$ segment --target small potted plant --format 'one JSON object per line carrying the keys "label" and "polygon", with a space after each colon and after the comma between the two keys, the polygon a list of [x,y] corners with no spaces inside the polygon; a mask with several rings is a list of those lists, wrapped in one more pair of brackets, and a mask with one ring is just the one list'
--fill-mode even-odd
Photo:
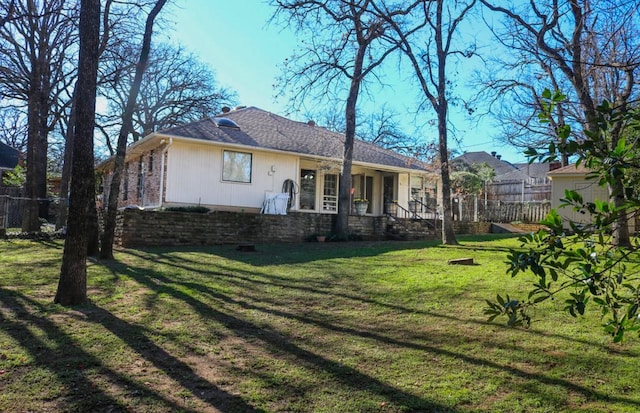
{"label": "small potted plant", "polygon": [[368,208],[369,204],[368,200],[364,198],[355,198],[354,201],[356,215],[364,215],[366,212]]}

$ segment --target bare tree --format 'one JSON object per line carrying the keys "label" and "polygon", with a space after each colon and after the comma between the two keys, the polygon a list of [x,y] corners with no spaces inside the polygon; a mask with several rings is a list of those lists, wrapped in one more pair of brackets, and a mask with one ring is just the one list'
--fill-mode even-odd
{"label": "bare tree", "polygon": [[[130,42],[139,37],[142,11],[148,6],[152,0],[140,0],[124,2],[117,0],[106,0],[100,23],[101,27],[101,36],[99,48],[100,62],[98,76],[98,85],[104,84],[110,73],[105,74],[104,66],[108,66],[105,62],[110,55],[107,51],[118,49],[120,44]],[[58,105],[64,114],[57,126],[64,140],[64,160],[62,169],[60,191],[60,203],[56,220],[56,228],[59,229],[66,224],[68,213],[68,205],[66,201],[68,197],[71,178],[71,169],[72,163],[75,116],[75,102],[73,98],[76,91],[72,91],[70,96],[59,100],[63,103]],[[97,255],[99,245],[98,240],[98,224],[96,215],[94,224],[91,230],[92,234],[89,249],[89,255]]]}
{"label": "bare tree", "polygon": [[[136,141],[150,133],[191,121],[199,120],[220,112],[221,106],[232,105],[235,101],[235,93],[217,86],[213,71],[195,56],[186,52],[183,48],[162,44],[151,49],[146,71],[143,76],[139,95],[134,108],[132,123],[132,140]],[[114,147],[109,140],[110,130],[120,125],[126,104],[130,86],[133,80],[135,64],[130,57],[139,54],[139,47],[128,43],[121,43],[117,50],[109,50],[108,54],[113,56],[107,60],[105,71],[109,74],[101,88],[103,95],[109,99],[109,111],[101,116],[99,121],[109,148]]]}
{"label": "bare tree", "polygon": [[39,201],[47,198],[47,188],[46,183],[48,135],[62,114],[58,111],[54,111],[54,103],[58,98],[73,82],[75,69],[68,59],[73,53],[76,36],[75,31],[76,1],[55,0],[47,1],[6,1],[0,1],[0,14],[16,16],[0,26],[0,89],[3,99],[12,102],[21,102],[26,107],[27,119],[27,179],[26,183],[27,195],[31,199],[26,208],[22,227],[23,231],[39,231],[40,227],[39,217],[47,215],[47,204]]}
{"label": "bare tree", "polygon": [[398,119],[399,115],[393,111],[384,103],[378,112],[364,116],[364,119],[358,124],[358,136],[363,140],[369,142],[412,158],[418,159],[424,162],[431,162],[436,158],[437,152],[437,144],[430,142],[424,140],[420,135],[407,133],[402,127],[401,123]]}
{"label": "bare tree", "polygon": [[26,115],[22,109],[11,106],[8,107],[0,108],[0,141],[22,152],[26,151],[27,145],[27,122]]}
{"label": "bare tree", "polygon": [[[480,0],[490,10],[500,13],[506,18],[507,30],[532,45],[533,49],[529,55],[533,62],[547,64],[549,78],[558,79],[562,92],[568,95],[567,103],[574,105],[572,120],[586,132],[580,136],[585,139],[597,132],[597,105],[605,99],[621,111],[628,107],[638,94],[637,76],[640,69],[640,42],[638,38],[640,23],[636,4],[632,2],[573,0],[562,2],[555,0],[538,1],[530,0],[526,10],[503,7],[486,0]],[[630,246],[626,214],[621,213],[614,227],[614,244],[620,246]],[[623,176],[609,185],[610,198],[618,208],[624,203],[624,191]],[[623,124],[619,123],[610,129],[609,149],[616,147],[623,131]],[[562,149],[569,143],[559,141],[558,146]]]}
{"label": "bare tree", "polygon": [[[295,105],[314,95],[324,97],[331,96],[345,102],[345,138],[341,171],[338,204],[338,212],[334,230],[338,238],[347,240],[352,179],[351,175],[353,151],[357,123],[356,114],[357,102],[364,83],[397,47],[385,37],[385,23],[375,6],[376,0],[328,0],[324,1],[308,0],[278,0],[273,2],[278,8],[276,16],[285,15],[286,20],[295,24],[298,32],[305,35],[301,52],[287,63],[283,80],[283,87],[294,90],[292,100]],[[397,5],[384,9],[390,15],[406,14],[417,4],[413,3],[407,6]],[[343,90],[348,90],[347,96],[342,95]]]}
{"label": "bare tree", "polygon": [[124,162],[126,154],[127,139],[132,130],[132,121],[134,108],[142,82],[142,78],[147,66],[147,63],[150,51],[154,20],[160,12],[168,0],[157,0],[154,6],[147,17],[140,56],[136,66],[136,70],[133,82],[128,97],[126,106],[122,116],[122,126],[119,134],[115,159],[114,162],[114,169],[110,187],[108,203],[104,221],[104,231],[101,241],[100,258],[113,259],[113,245],[116,221],[117,204],[120,191],[121,178],[124,168]]}
{"label": "bare tree", "polygon": [[[402,126],[399,114],[393,110],[386,104],[382,104],[378,112],[372,113],[361,113],[358,118],[358,122],[356,126],[357,138],[379,146],[425,162],[433,161],[437,153],[437,146],[432,142],[426,141],[418,135],[408,133]],[[341,134],[345,134],[345,119],[343,115],[332,110],[314,113],[306,113],[306,119],[312,119],[327,129]]]}
{"label": "bare tree", "polygon": [[[439,163],[441,180],[443,217],[442,242],[449,245],[457,243],[453,227],[452,216],[450,172],[448,142],[448,117],[450,86],[451,82],[447,70],[447,63],[453,55],[469,56],[472,52],[455,48],[453,43],[459,25],[475,4],[475,0],[464,2],[446,2],[442,0],[423,0],[420,15],[416,13],[411,21],[391,18],[386,19],[393,29],[397,37],[401,51],[409,60],[427,104],[435,110],[437,118]],[[388,16],[387,12],[381,15]]]}
{"label": "bare tree", "polygon": [[77,114],[74,128],[75,132],[70,203],[70,213],[59,282],[54,302],[67,306],[82,304],[86,301],[87,287],[86,263],[89,225],[91,209],[95,210],[95,191],[93,145],[98,62],[100,0],[82,0],[80,15],[80,45],[78,61],[79,73],[77,83]]}

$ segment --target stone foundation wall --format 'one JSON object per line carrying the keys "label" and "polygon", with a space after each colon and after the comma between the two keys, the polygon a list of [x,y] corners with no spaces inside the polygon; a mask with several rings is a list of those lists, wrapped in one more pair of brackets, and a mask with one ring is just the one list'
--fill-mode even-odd
{"label": "stone foundation wall", "polygon": [[[115,240],[116,244],[126,247],[155,246],[198,245],[300,242],[315,234],[327,235],[331,231],[334,215],[292,212],[287,215],[271,215],[217,211],[205,214],[167,211],[154,211],[124,210],[118,212]],[[385,239],[387,217],[349,216],[350,231],[365,240],[380,240]]]}
{"label": "stone foundation wall", "polygon": [[[244,212],[218,211],[203,214],[171,211],[154,211],[127,209],[118,212],[115,239],[115,244],[127,247],[230,244],[302,242],[315,235],[328,235],[331,231],[336,215],[294,212],[287,215],[270,215]],[[351,215],[349,219],[350,232],[363,240],[379,240],[392,239],[423,240],[439,238],[440,231],[434,231],[426,221],[403,220],[402,225],[395,224],[395,228],[401,228],[405,236],[395,237],[387,231],[394,225],[384,216],[363,216]],[[455,234],[486,234],[491,232],[491,222],[471,222],[453,221]],[[538,225],[521,225],[527,231],[537,229]]]}
{"label": "stone foundation wall", "polygon": [[458,221],[453,221],[454,230],[455,234],[487,234],[491,232],[491,222],[474,222]]}

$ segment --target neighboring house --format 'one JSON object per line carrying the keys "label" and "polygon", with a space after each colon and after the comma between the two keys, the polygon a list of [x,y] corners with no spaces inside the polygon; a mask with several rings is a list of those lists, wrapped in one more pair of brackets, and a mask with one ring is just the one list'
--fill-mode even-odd
{"label": "neighboring house", "polygon": [[485,163],[494,169],[496,177],[496,179],[501,176],[519,170],[514,165],[501,159],[501,156],[492,151],[492,154],[482,151],[475,152],[467,152],[453,159],[453,162],[463,165],[480,165]]}
{"label": "neighboring house", "polygon": [[597,200],[607,201],[609,198],[608,191],[606,187],[599,186],[596,179],[586,179],[590,170],[582,165],[577,166],[574,164],[548,172],[548,176],[552,182],[552,188],[551,207],[557,210],[560,215],[565,219],[580,223],[591,223],[591,216],[587,213],[583,213],[576,211],[571,207],[566,207],[560,208],[561,199],[565,198],[565,190],[572,190],[578,192],[583,198],[584,202],[593,202]]}
{"label": "neighboring house", "polygon": [[3,174],[7,171],[13,170],[18,164],[19,160],[19,151],[1,142],[0,143],[0,186],[2,185],[3,179],[2,181]]}
{"label": "neighboring house", "polygon": [[482,151],[465,153],[452,161],[466,165],[479,165],[485,163],[493,168],[495,172],[495,178],[487,185],[488,199],[493,201],[516,202],[524,202],[547,201],[551,200],[551,185],[547,175],[549,171],[559,167],[559,163],[523,163],[513,164],[501,159],[500,155],[495,152],[489,153]]}
{"label": "neighboring house", "polygon": [[[226,111],[218,116],[150,134],[128,148],[119,203],[119,207],[134,205],[150,209],[174,206],[202,205],[217,210],[257,212],[261,210],[267,198],[272,198],[280,193],[292,194],[288,210],[336,214],[339,189],[339,173],[342,161],[344,136],[311,123],[297,122],[254,107],[244,107]],[[356,139],[353,153],[352,184],[352,200],[364,198],[370,201],[366,214],[381,215],[385,212],[385,200],[396,200],[401,207],[407,208],[412,196],[432,196],[429,183],[432,176],[421,162]],[[113,160],[101,164],[98,169],[104,176],[105,199],[107,199]]]}

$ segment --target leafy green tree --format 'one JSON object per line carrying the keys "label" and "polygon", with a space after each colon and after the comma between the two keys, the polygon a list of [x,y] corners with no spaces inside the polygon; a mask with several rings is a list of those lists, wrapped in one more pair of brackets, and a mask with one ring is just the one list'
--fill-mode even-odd
{"label": "leafy green tree", "polygon": [[2,184],[6,186],[23,187],[26,181],[26,169],[22,166],[19,163],[13,170],[5,172],[2,176]]}
{"label": "leafy green tree", "polygon": [[495,172],[494,168],[484,162],[480,164],[463,164],[453,165],[454,169],[452,173],[452,193],[456,193],[463,196],[470,195],[479,195],[485,192],[485,184],[490,181],[495,177]]}
{"label": "leafy green tree", "polygon": [[[640,258],[637,239],[628,247],[619,246],[612,235],[621,214],[627,220],[634,218],[640,209],[640,199],[630,185],[640,165],[637,147],[640,136],[640,110],[613,106],[605,100],[597,109],[593,129],[587,132],[585,141],[568,141],[563,145],[550,144],[548,151],[540,152],[533,149],[527,150],[533,160],[553,161],[562,153],[571,153],[578,157],[577,164],[583,164],[591,171],[587,177],[602,187],[610,186],[612,182],[623,182],[628,189],[620,200],[585,200],[577,191],[567,190],[560,208],[571,208],[591,217],[591,223],[585,224],[565,220],[555,209],[541,222],[546,228],[520,238],[523,248],[509,252],[509,274],[514,277],[522,273],[531,273],[534,277],[534,287],[525,299],[517,299],[507,295],[498,295],[495,301],[487,301],[486,313],[490,320],[506,315],[508,325],[528,327],[531,323],[530,309],[538,303],[555,298],[564,300],[566,310],[573,316],[584,315],[588,305],[599,306],[606,332],[612,335],[614,342],[622,341],[625,332],[640,330],[640,273],[636,264]],[[554,106],[565,98],[559,93],[544,92],[545,101],[540,119],[547,123]],[[570,127],[566,126],[559,131],[561,138],[571,134]],[[612,132],[618,136],[616,146],[610,146]],[[611,130],[622,124],[625,132]]]}

